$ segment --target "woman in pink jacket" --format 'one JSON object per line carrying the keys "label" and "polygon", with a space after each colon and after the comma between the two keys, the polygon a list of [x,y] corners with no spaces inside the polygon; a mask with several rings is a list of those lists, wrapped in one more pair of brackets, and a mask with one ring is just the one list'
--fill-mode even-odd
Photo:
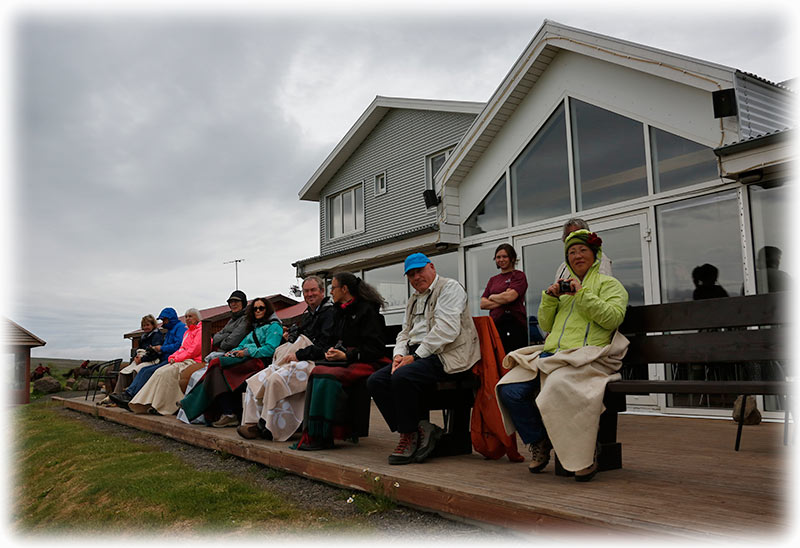
{"label": "woman in pink jacket", "polygon": [[202,352],[202,326],[200,313],[197,309],[191,308],[185,312],[185,322],[187,326],[180,348],[168,357],[168,364],[158,369],[129,403],[129,409],[135,413],[147,413],[169,415],[177,412],[177,402],[183,398],[184,394],[180,387],[180,380],[182,371],[190,375],[193,371],[203,367]]}

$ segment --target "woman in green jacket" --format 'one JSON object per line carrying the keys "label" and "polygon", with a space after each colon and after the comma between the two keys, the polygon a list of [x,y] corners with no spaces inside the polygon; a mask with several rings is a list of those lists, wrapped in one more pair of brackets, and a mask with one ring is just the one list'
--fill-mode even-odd
{"label": "woman in green jacket", "polygon": [[[539,323],[542,329],[549,332],[539,358],[556,355],[561,351],[589,346],[604,347],[610,344],[615,331],[623,321],[628,300],[627,292],[618,279],[599,273],[602,241],[596,234],[583,229],[572,232],[565,241],[565,256],[570,272],[569,279],[561,279],[544,289],[538,313]],[[498,384],[497,393],[500,401],[510,415],[518,433],[531,450],[532,461],[528,468],[534,473],[542,471],[549,462],[552,446],[535,400],[540,390],[540,375],[531,381]],[[597,471],[596,460],[591,466],[575,472],[576,481],[589,481]]]}

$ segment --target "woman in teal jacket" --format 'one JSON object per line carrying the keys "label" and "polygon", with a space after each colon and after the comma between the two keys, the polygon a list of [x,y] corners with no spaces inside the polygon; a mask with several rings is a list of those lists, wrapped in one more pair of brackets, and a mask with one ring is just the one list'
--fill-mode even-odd
{"label": "woman in teal jacket", "polygon": [[211,359],[205,374],[189,393],[180,402],[190,422],[203,414],[207,423],[215,427],[238,426],[241,413],[241,398],[247,378],[261,370],[271,363],[276,348],[282,343],[283,327],[272,306],[266,298],[256,298],[247,309],[247,315],[251,330],[236,348],[226,353],[223,357]]}
{"label": "woman in teal jacket", "polygon": [[[543,291],[538,316],[540,326],[548,333],[540,358],[544,358],[565,350],[589,346],[603,347],[609,345],[616,329],[623,321],[628,300],[627,292],[618,279],[599,273],[602,241],[596,234],[583,229],[572,232],[565,241],[565,255],[570,274],[569,278],[558,280]],[[534,473],[542,471],[549,462],[552,446],[535,401],[540,388],[538,375],[535,380],[497,385],[498,397],[509,413],[518,433],[531,450],[532,461],[528,468]],[[589,481],[597,471],[596,460],[590,467],[575,472],[576,481]]]}

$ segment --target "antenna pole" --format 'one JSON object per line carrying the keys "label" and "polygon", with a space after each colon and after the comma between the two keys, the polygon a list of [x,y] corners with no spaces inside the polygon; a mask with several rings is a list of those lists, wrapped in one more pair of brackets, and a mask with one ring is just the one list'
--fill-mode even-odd
{"label": "antenna pole", "polygon": [[238,263],[242,262],[245,260],[243,259],[233,259],[235,260],[227,261],[223,262],[223,264],[229,264],[234,263],[235,265],[235,289],[238,290]]}

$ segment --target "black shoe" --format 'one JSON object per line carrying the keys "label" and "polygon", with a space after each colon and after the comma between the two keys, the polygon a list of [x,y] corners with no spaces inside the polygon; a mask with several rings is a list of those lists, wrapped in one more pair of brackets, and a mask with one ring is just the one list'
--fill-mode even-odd
{"label": "black shoe", "polygon": [[413,457],[414,462],[420,463],[429,457],[434,451],[436,444],[443,434],[443,429],[423,419],[419,422],[418,431],[419,446]]}
{"label": "black shoe", "polygon": [[120,407],[130,411],[129,403],[133,398],[125,392],[119,394],[113,394],[109,395],[110,399]]}

